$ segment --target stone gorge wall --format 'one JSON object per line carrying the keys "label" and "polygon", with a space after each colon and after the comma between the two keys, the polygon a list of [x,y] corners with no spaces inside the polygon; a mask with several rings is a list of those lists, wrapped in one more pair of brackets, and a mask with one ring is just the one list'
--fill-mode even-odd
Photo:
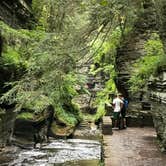
{"label": "stone gorge wall", "polygon": [[[139,111],[143,103],[140,100],[142,93],[141,91],[134,96],[129,92],[129,88],[127,82],[133,69],[132,64],[136,62],[136,60],[143,56],[144,56],[144,46],[145,42],[149,39],[151,33],[154,32],[159,31],[162,40],[166,50],[166,0],[154,0],[156,1],[148,0],[140,0],[141,4],[143,1],[143,9],[142,9],[134,26],[134,30],[127,36],[118,51],[116,62],[117,66],[118,76],[116,83],[118,88],[124,95],[130,99],[130,110],[134,110]],[[160,74],[157,78],[152,79],[149,84],[149,90],[151,98],[153,101],[153,107],[151,111],[153,114],[153,118],[158,137],[162,144],[164,151],[166,148],[166,112],[165,108],[166,102],[166,71],[161,69]],[[15,28],[29,28],[29,21],[32,17],[31,8],[30,10],[29,4],[31,4],[31,0],[0,0],[0,19],[9,25]],[[6,112],[6,114],[0,111],[0,144],[5,144],[10,141],[10,137],[12,133],[12,128],[14,116],[13,113]],[[2,50],[2,40],[0,37],[0,50]]]}
{"label": "stone gorge wall", "polygon": [[[14,28],[26,28],[30,29],[32,25],[33,24],[31,24],[34,19],[33,14],[32,16],[31,6],[30,8],[32,0],[1,0],[0,3],[0,21],[2,21],[10,26]],[[0,55],[1,55],[3,47],[3,40],[4,40],[0,29]]]}
{"label": "stone gorge wall", "polygon": [[139,101],[141,92],[134,96],[129,92],[129,87],[127,81],[128,81],[133,70],[134,70],[133,65],[140,57],[144,56],[145,53],[144,46],[147,41],[150,37],[152,33],[157,31],[156,22],[156,14],[155,9],[153,3],[149,0],[146,1],[145,0],[141,10],[139,11],[138,12],[138,17],[134,26],[133,30],[127,35],[122,43],[121,47],[118,50],[116,61],[118,76],[116,81],[118,89],[121,92],[132,101],[135,102]]}
{"label": "stone gorge wall", "polygon": [[1,0],[0,3],[0,20],[4,21],[6,23],[12,27],[17,28],[25,28],[30,27],[29,20],[32,19],[33,15],[32,14],[31,7],[30,9],[31,0]]}
{"label": "stone gorge wall", "polygon": [[[31,20],[32,16],[31,10],[29,6],[31,4],[31,0],[1,0],[0,3],[0,20],[4,22],[14,28],[30,28],[29,24],[29,20]],[[0,148],[4,146],[8,143],[10,143],[11,137],[13,132],[13,128],[15,119],[15,114],[12,107],[8,108],[5,105],[5,108],[1,109],[0,107]],[[0,33],[0,57],[2,52],[3,46],[3,35],[2,37]],[[7,74],[5,73],[1,70],[0,73],[2,74],[3,72],[3,75],[1,75],[1,79],[0,83],[2,86],[1,82],[4,77],[7,82]],[[1,89],[2,91],[2,87],[1,85]]]}
{"label": "stone gorge wall", "polygon": [[13,133],[13,128],[16,114],[15,116],[15,112],[14,114],[13,109],[3,110],[0,109],[0,148],[6,146],[6,144],[10,144],[11,142],[12,135]]}
{"label": "stone gorge wall", "polygon": [[166,25],[166,1],[164,0],[154,0],[154,2],[155,6],[158,19],[157,18],[158,23],[157,21],[159,31],[160,33],[161,38],[163,42],[165,50],[166,52],[166,27],[165,29]]}
{"label": "stone gorge wall", "polygon": [[[153,106],[152,111],[154,124],[157,132],[158,138],[161,144],[161,149],[162,151],[166,151],[166,63],[165,66],[160,69],[158,77],[150,79],[149,84],[150,97],[153,102]],[[161,38],[164,46],[165,52],[166,52],[166,10],[166,1],[164,0],[155,0],[155,6],[157,10],[158,22],[158,26]]]}
{"label": "stone gorge wall", "polygon": [[149,88],[151,101],[153,101],[152,104],[152,113],[153,117],[154,125],[155,126],[158,138],[161,144],[161,150],[164,151],[166,150],[166,69],[162,69],[159,74],[158,77],[154,78],[151,78],[150,82],[149,80]]}
{"label": "stone gorge wall", "polygon": [[153,118],[154,125],[163,150],[164,152],[166,149],[166,67],[160,70],[158,77],[152,78],[149,82],[149,90],[143,93],[142,90],[133,96],[132,93],[130,93],[127,81],[128,81],[133,70],[132,64],[136,62],[140,57],[144,56],[145,51],[144,46],[145,42],[150,38],[151,33],[155,32],[159,33],[164,45],[166,51],[166,28],[165,30],[166,24],[166,0],[158,0],[154,1],[150,0],[144,0],[143,3],[143,9],[139,16],[134,26],[134,29],[126,38],[119,49],[116,61],[117,66],[118,76],[116,83],[118,88],[124,95],[130,99],[130,106],[129,110],[132,112],[138,112],[142,111],[142,100],[147,100],[152,104],[151,110],[145,112],[152,114]]}
{"label": "stone gorge wall", "polygon": [[149,84],[150,98],[155,101],[159,103],[166,104],[166,69],[162,69],[159,74],[158,77],[154,77],[150,79]]}

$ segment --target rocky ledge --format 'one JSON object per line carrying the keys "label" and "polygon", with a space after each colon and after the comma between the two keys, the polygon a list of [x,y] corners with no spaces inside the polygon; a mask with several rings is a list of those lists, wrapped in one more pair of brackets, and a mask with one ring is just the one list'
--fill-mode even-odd
{"label": "rocky ledge", "polygon": [[154,125],[156,129],[158,139],[160,143],[161,149],[162,151],[166,151],[166,109],[165,111],[166,105],[166,70],[163,69],[156,78],[151,78],[151,80],[149,82],[150,97],[153,102],[152,113],[153,117]]}
{"label": "rocky ledge", "polygon": [[33,17],[31,9],[31,0],[12,0],[8,1],[10,0],[1,0],[0,3],[0,20],[4,21],[7,24],[14,28],[26,28],[30,26],[29,22],[32,18]]}

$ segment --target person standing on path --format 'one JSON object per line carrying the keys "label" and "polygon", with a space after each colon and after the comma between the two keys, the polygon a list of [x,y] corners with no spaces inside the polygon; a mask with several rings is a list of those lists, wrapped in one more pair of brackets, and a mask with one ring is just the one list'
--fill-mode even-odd
{"label": "person standing on path", "polygon": [[114,126],[115,128],[119,128],[118,124],[121,111],[122,108],[124,103],[123,102],[120,97],[121,95],[122,94],[117,94],[117,96],[113,101],[113,106],[114,110],[113,114],[114,118]]}
{"label": "person standing on path", "polygon": [[127,125],[126,124],[126,113],[128,105],[128,100],[122,96],[121,99],[123,101],[123,105],[121,110],[122,124],[122,129],[126,129]]}

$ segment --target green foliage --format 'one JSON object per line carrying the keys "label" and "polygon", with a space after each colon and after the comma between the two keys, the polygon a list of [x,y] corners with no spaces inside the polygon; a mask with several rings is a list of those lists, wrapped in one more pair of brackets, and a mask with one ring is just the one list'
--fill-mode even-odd
{"label": "green foliage", "polygon": [[27,45],[32,44],[31,46],[35,45],[33,44],[37,42],[38,42],[45,37],[46,34],[42,31],[38,30],[39,31],[31,30],[21,29],[17,30],[10,27],[2,21],[0,21],[0,24],[1,34],[3,38],[5,43],[4,48],[5,46],[6,45],[11,46],[16,48],[18,49],[23,47],[27,47]]}
{"label": "green foliage", "polygon": [[145,88],[150,76],[156,74],[158,68],[163,64],[163,60],[165,56],[163,48],[163,45],[158,35],[159,34],[154,33],[151,37],[146,43],[145,45],[145,49],[146,53],[145,56],[140,58],[134,65],[135,71],[134,70],[129,81],[131,91],[136,92],[143,88]]}
{"label": "green foliage", "polygon": [[20,61],[20,57],[19,53],[15,50],[9,47],[10,48],[7,48],[6,52],[3,52],[2,55],[3,62],[5,65],[9,65],[12,64],[19,65]]}
{"label": "green foliage", "polygon": [[95,25],[99,25],[97,27],[98,35],[96,39],[92,43],[92,47],[91,54],[93,54],[93,63],[91,67],[90,73],[96,76],[101,76],[104,82],[105,80],[105,85],[104,89],[98,92],[95,102],[93,104],[97,109],[97,113],[95,118],[97,119],[105,114],[105,104],[110,103],[110,94],[114,94],[117,91],[115,83],[116,75],[116,63],[117,49],[120,45],[121,41],[124,40],[128,33],[130,33],[133,27],[135,21],[137,17],[136,13],[137,13],[139,9],[135,7],[135,2],[131,1],[119,1],[95,0],[91,3],[96,4],[92,13],[92,19],[93,19],[92,23],[96,22]]}
{"label": "green foliage", "polygon": [[19,44],[21,39],[22,42],[23,40],[27,40],[28,38],[29,37],[25,35],[20,31],[18,31],[12,28],[11,28],[6,24],[2,21],[0,21],[0,24],[1,34],[5,39],[6,40],[8,41],[6,42],[10,44],[10,41],[14,43],[14,44],[17,43]]}
{"label": "green foliage", "polygon": [[108,1],[106,0],[101,0],[100,3],[102,6],[107,6],[108,5]]}
{"label": "green foliage", "polygon": [[37,23],[36,30],[42,30],[44,31],[48,29],[47,18],[48,20],[49,14],[49,9],[47,7],[49,6],[45,4],[48,4],[48,2],[41,0],[43,1],[33,0],[32,7],[35,14],[37,21],[38,19]]}
{"label": "green foliage", "polygon": [[16,118],[19,119],[32,120],[33,120],[34,116],[33,113],[25,112],[18,114]]}
{"label": "green foliage", "polygon": [[5,115],[5,110],[1,108],[0,109],[0,116],[3,115]]}
{"label": "green foliage", "polygon": [[112,69],[111,73],[110,71],[110,76],[109,80],[105,82],[105,86],[103,90],[97,93],[96,102],[95,100],[95,105],[99,104],[101,101],[102,103],[105,102],[103,103],[109,102],[109,94],[115,93],[116,91],[116,86],[114,81],[116,74],[114,69]]}
{"label": "green foliage", "polygon": [[44,33],[43,33],[39,31],[31,31],[23,29],[17,30],[11,28],[7,25],[1,21],[0,22],[1,33],[3,40],[3,47],[1,61],[1,66],[13,66],[14,69],[12,70],[17,70],[17,68],[23,67],[21,68],[26,68],[28,64],[28,61],[30,54],[31,51],[35,45],[35,44],[41,40],[41,38],[44,38]]}
{"label": "green foliage", "polygon": [[6,49],[3,53],[2,51],[1,61],[1,65],[3,65],[3,67],[8,66],[14,66],[15,68],[19,68],[27,65],[27,62],[22,60],[21,58],[18,50],[16,50],[10,47],[8,47],[7,50]]}
{"label": "green foliage", "polygon": [[[95,56],[93,57],[94,61],[94,63],[98,63],[104,65],[108,65],[109,63],[114,64],[116,52],[116,50],[120,43],[121,35],[121,31],[118,26],[111,34],[108,38],[107,41],[105,41],[102,45],[102,47],[100,48],[101,43],[102,43],[101,39],[98,39],[95,44],[93,50],[94,48],[94,52],[96,50],[98,49]],[[99,49],[97,48],[99,48],[101,49]],[[107,69],[107,66],[106,67]]]}
{"label": "green foliage", "polygon": [[[97,63],[99,67],[92,66],[91,70],[91,74],[96,75],[102,71],[103,72],[111,78],[106,82],[106,85],[104,91],[106,91],[106,89],[111,92],[115,90],[115,87],[114,80],[116,76],[114,65],[115,65],[115,59],[117,51],[118,46],[119,47],[121,39],[121,32],[119,28],[116,28],[115,31],[113,31],[107,41],[104,42],[101,48],[98,52],[96,56],[94,56],[94,63]],[[98,43],[97,46],[95,45],[96,48],[98,48]]]}
{"label": "green foliage", "polygon": [[[33,0],[32,3],[32,5],[33,11],[37,21],[36,26],[37,24],[36,29],[41,30],[43,30],[47,32],[54,32],[58,33],[62,32],[64,33],[67,31],[68,34],[71,29],[73,32],[77,32],[80,27],[84,26],[84,24],[86,21],[87,14],[86,13],[86,7],[88,2],[84,2],[76,0],[61,0],[57,1],[51,0]],[[69,36],[72,37],[73,35]],[[85,12],[84,13],[84,14],[81,13]]]}
{"label": "green foliage", "polygon": [[105,107],[105,102],[100,102],[97,108],[97,111],[94,118],[95,120],[96,121],[105,115],[106,112]]}
{"label": "green foliage", "polygon": [[[94,75],[99,75],[101,72],[106,76],[110,78],[106,81],[105,80],[105,85],[104,89],[98,92],[97,95],[95,102],[93,104],[96,108],[97,106],[97,112],[95,116],[96,121],[98,119],[105,114],[105,104],[110,102],[109,95],[116,92],[116,86],[114,81],[116,76],[115,67],[115,59],[117,51],[117,49],[120,44],[121,39],[122,35],[121,31],[119,27],[117,27],[111,34],[108,39],[104,42],[102,46],[98,51],[96,55],[95,57],[94,55],[94,63],[99,65],[97,67],[94,65],[93,64],[90,72]],[[101,42],[98,42],[98,40],[94,46],[94,47],[98,48],[100,44],[97,44]]]}
{"label": "green foliage", "polygon": [[[3,61],[2,66],[9,65],[7,64],[14,65],[16,69],[23,65],[26,71],[21,75],[17,81],[7,84],[11,89],[1,97],[1,102],[16,103],[17,110],[24,108],[32,109],[38,112],[42,111],[47,105],[52,104],[57,111],[57,115],[63,122],[74,126],[81,118],[80,110],[73,105],[72,100],[78,93],[75,88],[79,86],[83,88],[84,80],[76,72],[76,67],[79,66],[86,57],[85,55],[92,56],[95,64],[99,64],[99,67],[94,66],[91,72],[95,75],[103,72],[105,76],[110,76],[109,80],[106,81],[106,85],[103,91],[98,93],[95,104],[99,107],[96,116],[97,119],[104,114],[104,104],[108,98],[109,93],[114,92],[116,89],[114,82],[116,76],[115,71],[115,61],[116,51],[121,39],[125,32],[129,32],[133,18],[131,15],[135,17],[134,13],[134,9],[130,10],[132,5],[131,1],[125,1],[93,0],[89,1],[73,0],[61,0],[57,1],[53,0],[33,0],[32,3],[33,11],[36,21],[36,30],[16,30],[11,28],[2,22],[0,22],[0,26],[5,42],[3,50]],[[65,104],[70,108],[63,108]]]}
{"label": "green foliage", "polygon": [[65,109],[61,106],[57,106],[56,109],[56,115],[57,115],[59,120],[67,125],[72,126],[74,127],[77,123],[78,125],[78,122],[82,120],[82,115],[79,110],[79,109],[76,105],[72,103],[69,108],[70,110]]}
{"label": "green foliage", "polygon": [[[25,108],[30,110],[34,110],[34,112],[41,112],[45,109],[48,108],[46,107],[52,104],[49,98],[48,97],[41,94],[40,93],[40,92],[33,91],[35,92],[29,91],[31,92],[27,92],[26,94],[22,93],[24,94],[18,96],[21,98],[18,98],[18,102],[19,101],[21,100],[25,102],[22,104],[22,108]],[[24,96],[25,94],[27,96]]]}
{"label": "green foliage", "polygon": [[[82,85],[84,81],[79,75],[76,75],[74,71],[75,67],[75,60],[72,54],[68,50],[67,46],[62,44],[66,41],[61,35],[39,31],[17,30],[10,28],[4,24],[3,29],[4,38],[7,39],[5,46],[9,43],[10,47],[4,47],[3,54],[2,53],[3,61],[2,66],[14,64],[17,69],[22,64],[24,64],[26,68],[26,72],[18,81],[9,83],[9,84],[6,83],[7,87],[13,87],[1,97],[1,102],[12,104],[13,103],[17,103],[16,110],[19,111],[23,108],[32,110],[35,112],[40,112],[46,108],[50,104],[54,105],[55,109],[61,107],[66,103],[70,103],[73,97],[78,94],[75,89],[77,85]],[[68,122],[68,118],[64,118],[64,122],[66,119],[66,123],[70,123],[75,124],[75,121],[81,120],[81,116],[77,107],[77,109],[72,105],[70,104],[71,110],[64,110],[62,115],[65,117],[69,117],[70,120]],[[10,33],[12,35],[5,35]],[[17,42],[13,39],[17,39]]]}
{"label": "green foliage", "polygon": [[110,104],[110,94],[115,94],[117,90],[116,87],[114,80],[114,79],[116,75],[114,68],[111,72],[110,77],[110,78],[107,82],[106,80],[105,86],[103,90],[98,92],[97,95],[95,102],[93,103],[95,107],[96,105],[97,107],[97,112],[95,116],[95,120],[97,120],[103,116],[103,114],[104,116],[106,112],[105,108],[105,104],[108,104],[106,103]]}

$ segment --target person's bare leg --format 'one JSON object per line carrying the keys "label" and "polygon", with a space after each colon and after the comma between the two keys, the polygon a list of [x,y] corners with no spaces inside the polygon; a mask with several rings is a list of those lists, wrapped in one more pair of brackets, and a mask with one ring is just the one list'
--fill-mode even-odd
{"label": "person's bare leg", "polygon": [[123,118],[123,127],[126,128],[127,127],[126,122],[126,118]]}
{"label": "person's bare leg", "polygon": [[115,120],[114,125],[114,127],[118,127],[117,124],[117,122],[119,121]]}

